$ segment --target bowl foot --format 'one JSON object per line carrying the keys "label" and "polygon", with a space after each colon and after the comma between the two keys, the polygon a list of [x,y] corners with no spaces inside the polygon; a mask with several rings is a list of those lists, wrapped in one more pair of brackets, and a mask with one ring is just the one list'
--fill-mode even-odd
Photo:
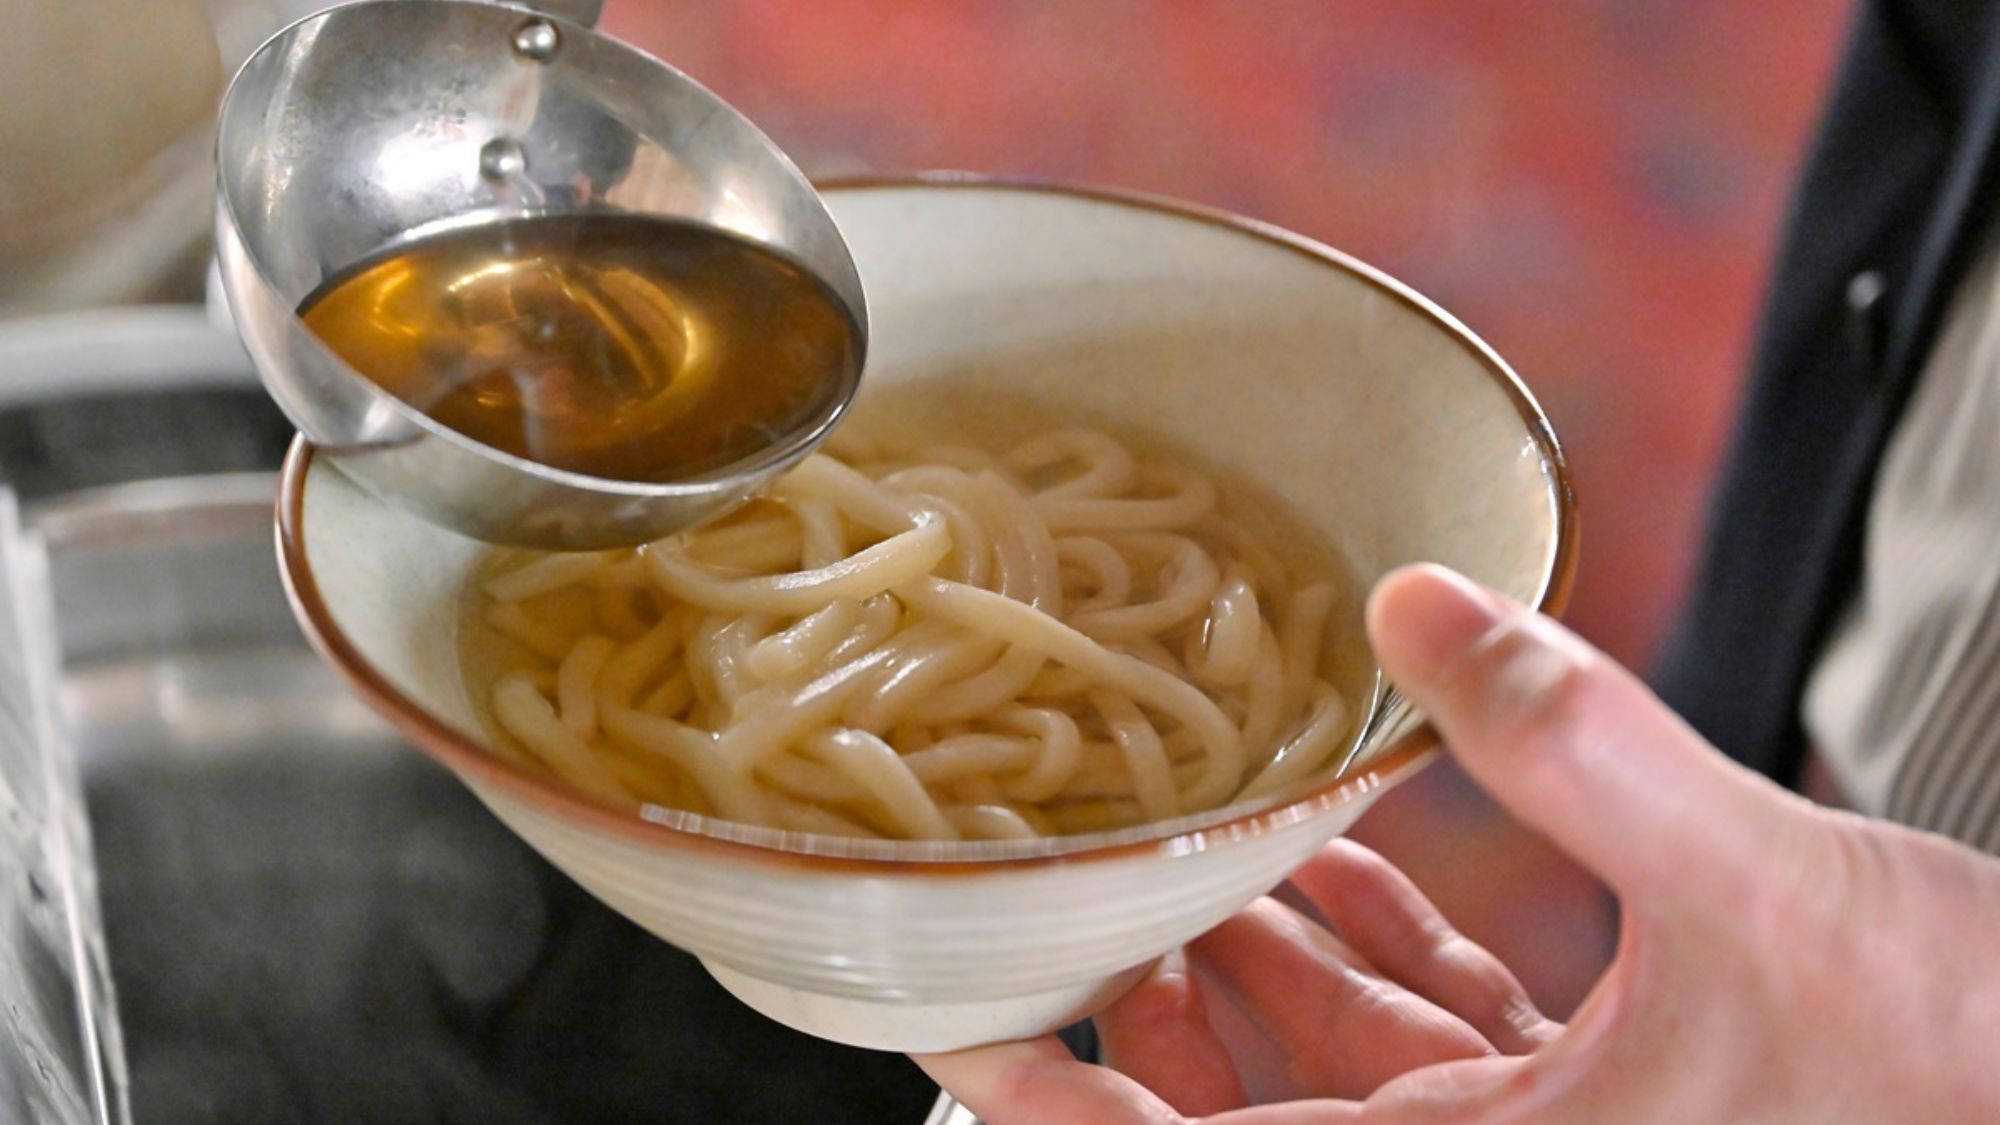
{"label": "bowl foot", "polygon": [[1150,961],[1109,977],[1049,991],[991,1001],[922,1003],[863,999],[804,991],[747,975],[713,961],[702,961],[712,976],[737,998],[769,1018],[816,1037],[869,1049],[922,1053],[952,1051],[994,1042],[1027,1038],[1051,1032],[1094,1014],[1131,989],[1153,967]]}

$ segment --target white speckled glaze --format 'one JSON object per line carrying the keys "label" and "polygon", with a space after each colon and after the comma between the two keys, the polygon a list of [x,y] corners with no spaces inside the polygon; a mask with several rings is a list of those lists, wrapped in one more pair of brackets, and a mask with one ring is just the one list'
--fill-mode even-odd
{"label": "white speckled glaze", "polygon": [[[1533,604],[1560,600],[1573,560],[1573,515],[1561,456],[1532,400],[1494,355],[1442,313],[1368,268],[1278,231],[1174,204],[1024,185],[955,180],[834,186],[827,197],[860,266],[874,318],[873,348],[853,424],[964,430],[981,403],[1025,398],[1041,409],[1122,423],[1156,433],[1256,482],[1341,546],[1365,581],[1407,561],[1441,561]],[[1117,995],[1151,962],[1269,889],[1431,754],[1429,732],[1402,708],[1378,716],[1360,766],[1345,781],[1126,833],[1029,843],[930,845],[840,842],[729,825],[656,809],[643,817],[598,807],[554,781],[488,751],[460,674],[455,638],[461,593],[486,549],[378,503],[301,449],[290,462],[281,510],[281,558],[301,622],[324,654],[419,745],[457,772],[504,822],[578,882],[653,933],[700,956],[723,984],[766,1015],[819,1036],[880,1049],[934,1051],[1036,1034],[1088,1014]]]}

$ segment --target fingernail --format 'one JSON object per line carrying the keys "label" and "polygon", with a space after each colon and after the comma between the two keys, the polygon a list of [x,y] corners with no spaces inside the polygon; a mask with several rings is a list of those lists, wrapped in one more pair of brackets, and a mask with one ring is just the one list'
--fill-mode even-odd
{"label": "fingernail", "polygon": [[1488,591],[1455,572],[1434,564],[1420,564],[1396,569],[1376,584],[1367,607],[1367,627],[1374,650],[1393,679],[1426,680],[1444,669],[1503,620],[1512,608]]}

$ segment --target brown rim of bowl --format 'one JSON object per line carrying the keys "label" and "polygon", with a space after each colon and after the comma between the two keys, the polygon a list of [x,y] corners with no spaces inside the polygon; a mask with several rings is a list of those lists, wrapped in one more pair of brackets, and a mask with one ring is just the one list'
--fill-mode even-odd
{"label": "brown rim of bowl", "polygon": [[[422,750],[467,779],[499,788],[551,812],[635,842],[825,870],[878,873],[973,874],[1014,867],[1104,860],[1157,851],[1184,854],[1275,831],[1397,780],[1436,753],[1440,739],[1425,722],[1381,752],[1357,775],[1340,778],[1287,802],[1177,833],[1041,855],[985,859],[857,856],[822,853],[733,839],[658,822],[593,800],[546,775],[496,756],[404,695],[364,658],[339,627],[319,591],[304,547],[302,507],[314,450],[302,437],[295,440],[283,467],[276,513],[278,561],[288,598],[308,640],[365,701]],[[1541,454],[1555,495],[1556,525],[1551,565],[1534,608],[1553,616],[1567,604],[1577,562],[1577,510],[1570,470],[1554,432],[1530,391],[1498,355],[1459,321],[1399,281],[1338,251],[1278,227],[1206,206],[1128,191],[956,173],[933,173],[919,176],[846,178],[819,182],[822,191],[928,188],[1018,191],[1075,198],[1152,211],[1219,226],[1292,250],[1363,280],[1434,322],[1475,356],[1512,402]]]}

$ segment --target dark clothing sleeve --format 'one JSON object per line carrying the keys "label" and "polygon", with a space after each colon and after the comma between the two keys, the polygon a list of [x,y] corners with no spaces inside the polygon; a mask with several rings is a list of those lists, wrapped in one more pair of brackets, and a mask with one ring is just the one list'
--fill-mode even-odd
{"label": "dark clothing sleeve", "polygon": [[1877,462],[1934,333],[1939,308],[1984,228],[2000,105],[2000,72],[1986,4],[1862,2],[1857,9],[1846,53],[1799,183],[1769,288],[1738,430],[1720,476],[1706,542],[1688,602],[1653,669],[1658,692],[1721,749],[1762,772],[1790,781],[1802,757],[1799,697],[1820,643],[1856,583],[1867,501]]}

